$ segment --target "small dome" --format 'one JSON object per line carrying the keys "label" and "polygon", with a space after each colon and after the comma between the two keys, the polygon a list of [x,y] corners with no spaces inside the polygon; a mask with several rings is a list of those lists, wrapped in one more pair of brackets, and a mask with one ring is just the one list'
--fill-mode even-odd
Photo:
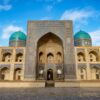
{"label": "small dome", "polygon": [[74,45],[77,46],[92,46],[92,40],[89,34],[83,31],[81,31],[77,32],[74,36]]}
{"label": "small dome", "polygon": [[19,31],[16,31],[18,32],[14,32],[10,37],[9,40],[12,41],[18,41],[19,40],[26,41],[26,36],[23,32]]}
{"label": "small dome", "polygon": [[80,30],[81,31],[77,32],[74,36],[74,39],[91,39],[90,35],[89,34],[85,32]]}

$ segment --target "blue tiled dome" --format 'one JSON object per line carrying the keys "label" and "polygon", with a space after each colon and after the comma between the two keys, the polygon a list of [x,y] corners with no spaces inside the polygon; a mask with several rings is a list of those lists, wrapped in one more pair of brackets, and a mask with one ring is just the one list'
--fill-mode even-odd
{"label": "blue tiled dome", "polygon": [[15,41],[19,40],[26,41],[26,36],[23,32],[19,31],[16,31],[18,32],[14,32],[10,37],[9,40],[11,41]]}
{"label": "blue tiled dome", "polygon": [[89,34],[83,31],[81,31],[77,32],[74,36],[74,39],[91,39],[91,38]]}

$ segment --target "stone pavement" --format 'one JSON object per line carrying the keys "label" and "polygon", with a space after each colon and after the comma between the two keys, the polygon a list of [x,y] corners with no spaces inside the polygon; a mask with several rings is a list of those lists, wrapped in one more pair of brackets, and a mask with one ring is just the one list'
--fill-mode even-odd
{"label": "stone pavement", "polygon": [[100,88],[25,88],[27,89],[20,88],[14,89],[16,88],[5,89],[1,88],[3,89],[0,89],[0,100],[100,100]]}

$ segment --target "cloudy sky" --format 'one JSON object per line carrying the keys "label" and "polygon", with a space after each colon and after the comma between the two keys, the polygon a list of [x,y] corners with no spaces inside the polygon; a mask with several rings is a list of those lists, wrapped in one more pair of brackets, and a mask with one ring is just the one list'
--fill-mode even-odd
{"label": "cloudy sky", "polygon": [[100,46],[100,0],[0,0],[0,46],[7,46],[8,44],[9,36],[14,32],[20,30],[26,33],[27,33],[27,21],[30,20],[70,20],[68,19],[73,20],[74,34],[80,30],[82,30],[88,32],[91,36],[93,41],[93,45],[96,46]]}

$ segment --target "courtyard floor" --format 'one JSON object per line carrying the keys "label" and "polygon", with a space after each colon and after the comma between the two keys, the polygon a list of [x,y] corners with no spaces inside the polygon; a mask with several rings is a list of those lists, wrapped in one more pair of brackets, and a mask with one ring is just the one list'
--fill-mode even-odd
{"label": "courtyard floor", "polygon": [[16,88],[3,89],[5,88],[0,88],[0,100],[100,100],[100,88],[28,88],[22,89],[24,88],[20,88],[14,89]]}

